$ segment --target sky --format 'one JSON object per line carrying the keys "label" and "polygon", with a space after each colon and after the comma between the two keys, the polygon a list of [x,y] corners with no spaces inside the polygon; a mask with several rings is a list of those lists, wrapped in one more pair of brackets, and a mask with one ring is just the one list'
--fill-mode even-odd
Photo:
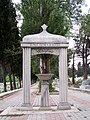
{"label": "sky", "polygon": [[85,0],[86,6],[85,4],[82,8],[82,12],[84,13],[88,13],[88,11],[90,8],[90,0]]}
{"label": "sky", "polygon": [[20,3],[20,0],[11,0],[15,3]]}

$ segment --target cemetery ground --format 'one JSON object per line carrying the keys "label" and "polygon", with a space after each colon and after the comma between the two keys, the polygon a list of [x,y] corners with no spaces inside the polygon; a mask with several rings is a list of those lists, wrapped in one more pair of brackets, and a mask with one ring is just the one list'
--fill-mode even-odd
{"label": "cemetery ground", "polygon": [[[40,103],[40,94],[36,94],[38,93],[38,84],[34,84],[31,88],[31,103],[33,107],[33,110],[31,111],[21,110],[22,96],[22,89],[9,95],[9,96],[1,98],[0,101],[0,120],[90,120],[90,92],[86,93],[85,91],[79,91],[79,89],[74,90],[72,89],[68,89],[68,101],[71,105],[71,110],[57,110],[57,106],[59,101],[59,96],[58,92],[56,93],[50,94],[49,99],[50,104],[51,108],[51,110],[41,110],[39,109]],[[59,88],[57,87],[56,87],[57,89]]]}

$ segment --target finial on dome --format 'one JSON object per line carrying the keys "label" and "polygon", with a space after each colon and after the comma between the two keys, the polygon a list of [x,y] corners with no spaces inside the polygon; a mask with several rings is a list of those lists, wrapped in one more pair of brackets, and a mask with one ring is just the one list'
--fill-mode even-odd
{"label": "finial on dome", "polygon": [[43,30],[46,30],[48,26],[45,24],[44,24],[41,26]]}

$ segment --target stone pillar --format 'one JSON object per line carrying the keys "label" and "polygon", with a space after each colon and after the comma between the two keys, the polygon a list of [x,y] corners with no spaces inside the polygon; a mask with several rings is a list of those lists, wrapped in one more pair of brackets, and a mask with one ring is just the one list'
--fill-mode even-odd
{"label": "stone pillar", "polygon": [[42,80],[41,83],[41,107],[49,107],[49,85],[48,81],[46,81]]}
{"label": "stone pillar", "polygon": [[68,88],[68,83],[67,68],[67,48],[61,48],[59,52],[60,53],[59,56],[59,81],[60,79],[59,86],[59,100],[58,109],[61,110],[65,110],[70,109],[70,105],[68,103],[68,98],[67,100],[68,94],[67,96]]}
{"label": "stone pillar", "polygon": [[23,102],[22,106],[24,107],[28,107],[29,111],[30,110],[32,109],[31,100],[30,102],[31,95],[30,91],[31,85],[31,48],[23,48]]}

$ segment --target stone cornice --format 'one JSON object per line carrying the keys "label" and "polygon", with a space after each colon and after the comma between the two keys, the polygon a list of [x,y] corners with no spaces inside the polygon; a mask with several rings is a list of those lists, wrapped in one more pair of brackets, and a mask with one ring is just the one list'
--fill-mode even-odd
{"label": "stone cornice", "polygon": [[36,43],[38,44],[34,43],[36,44],[31,43],[33,44],[29,44],[21,42],[21,46],[22,48],[25,47],[36,48],[40,48],[44,47],[49,48],[67,48],[68,47],[68,43],[64,44],[53,44],[55,43],[51,44],[52,43],[48,44],[50,43],[42,44]]}

